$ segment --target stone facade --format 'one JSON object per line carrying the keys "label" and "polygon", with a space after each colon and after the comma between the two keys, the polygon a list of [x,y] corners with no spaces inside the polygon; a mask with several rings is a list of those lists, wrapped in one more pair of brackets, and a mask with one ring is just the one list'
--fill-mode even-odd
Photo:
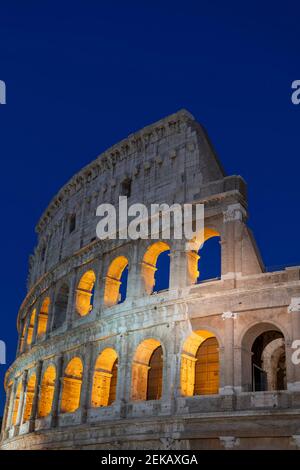
{"label": "stone facade", "polygon": [[[300,447],[300,367],[292,363],[293,341],[300,338],[300,266],[270,273],[265,270],[252,234],[247,225],[247,205],[246,184],[240,176],[226,176],[203,129],[188,112],[183,110],[137,132],[107,151],[71,179],[51,202],[37,225],[38,244],[30,260],[27,295],[18,314],[19,340],[17,358],[7,372],[5,382],[7,398],[2,428],[1,449],[295,449]],[[196,284],[198,254],[186,252],[183,241],[125,240],[100,241],[96,237],[96,207],[103,202],[117,204],[119,194],[128,195],[130,203],[205,203],[205,240],[218,235],[221,241],[221,278]],[[170,277],[168,290],[153,293],[157,256],[170,248]],[[127,299],[119,304],[121,276],[128,265]],[[204,382],[201,370],[213,375],[210,384]],[[195,392],[197,379],[204,390],[203,394]],[[207,345],[206,356],[198,354],[203,344]],[[213,352],[215,365],[208,359],[210,347]],[[160,347],[155,363],[151,362]]]}

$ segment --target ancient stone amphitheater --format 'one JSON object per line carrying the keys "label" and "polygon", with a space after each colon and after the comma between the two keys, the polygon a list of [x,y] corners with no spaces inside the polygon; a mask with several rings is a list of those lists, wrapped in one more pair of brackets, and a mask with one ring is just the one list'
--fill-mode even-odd
{"label": "ancient stone amphitheater", "polygon": [[[300,366],[293,361],[294,341],[300,338],[300,267],[294,267],[266,273],[247,220],[246,184],[240,176],[226,176],[203,129],[188,112],[183,110],[131,135],[105,152],[71,179],[53,199],[37,225],[38,244],[30,260],[28,291],[18,314],[19,339],[17,357],[6,374],[5,385],[7,397],[2,429],[1,449],[290,449],[300,447]],[[120,195],[126,195],[130,203],[205,203],[205,244],[199,251],[186,251],[184,240],[99,240],[96,236],[96,207],[103,202],[117,204]],[[201,277],[201,252],[210,239],[220,239],[220,277],[203,281]],[[159,272],[158,259],[169,252],[170,274],[167,288],[160,291],[155,287]]]}

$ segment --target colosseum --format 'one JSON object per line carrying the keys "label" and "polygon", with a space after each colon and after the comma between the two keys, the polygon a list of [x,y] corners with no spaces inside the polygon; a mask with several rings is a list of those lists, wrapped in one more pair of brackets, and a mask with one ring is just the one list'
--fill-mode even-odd
{"label": "colosseum", "polygon": [[[55,196],[37,224],[38,243],[30,260],[27,294],[19,310],[17,322],[19,337],[16,360],[8,370],[5,378],[6,402],[1,435],[1,449],[192,449],[296,449],[300,447],[300,373],[295,346],[300,338],[300,266],[267,273],[248,223],[246,183],[241,176],[226,176],[203,127],[184,109],[131,135],[105,152],[75,175]],[[119,239],[101,240],[96,237],[96,208],[103,202],[117,205],[120,195],[127,196],[129,203],[205,204],[204,244],[197,250],[186,250],[185,241],[178,239]],[[214,239],[219,247],[219,276],[206,280],[200,276],[210,258],[201,255],[206,246]],[[159,290],[159,274],[169,263],[167,283]]]}

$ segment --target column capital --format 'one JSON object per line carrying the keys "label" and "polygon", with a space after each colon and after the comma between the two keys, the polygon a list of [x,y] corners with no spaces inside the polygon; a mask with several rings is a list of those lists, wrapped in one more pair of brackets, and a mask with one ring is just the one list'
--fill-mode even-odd
{"label": "column capital", "polygon": [[292,296],[290,305],[288,307],[288,311],[289,313],[296,312],[300,312],[300,297],[293,297]]}
{"label": "column capital", "polygon": [[238,314],[236,312],[226,311],[227,312],[223,312],[222,316],[221,316],[223,320],[229,319],[233,319],[233,320],[238,318]]}
{"label": "column capital", "polygon": [[245,209],[240,203],[238,203],[234,204],[228,205],[227,209],[223,212],[223,219],[224,223],[238,220],[242,221],[247,217],[247,213]]}
{"label": "column capital", "polygon": [[240,443],[240,439],[238,437],[234,436],[220,436],[219,439],[222,446],[226,449],[232,449],[236,447],[239,447]]}

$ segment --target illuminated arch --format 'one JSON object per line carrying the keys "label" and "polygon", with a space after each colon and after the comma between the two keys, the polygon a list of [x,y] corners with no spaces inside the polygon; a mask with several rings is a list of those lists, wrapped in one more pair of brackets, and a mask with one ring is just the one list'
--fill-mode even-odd
{"label": "illuminated arch", "polygon": [[81,389],[82,385],[83,365],[81,359],[78,357],[74,357],[68,364],[65,370],[63,381],[62,389],[61,406],[61,413],[68,413],[76,411],[79,408],[80,404]]}
{"label": "illuminated arch", "polygon": [[119,256],[112,261],[108,269],[108,270],[105,282],[104,297],[104,306],[111,306],[117,304],[119,301],[121,283],[122,285],[121,279],[123,272],[128,265],[128,261],[126,257],[122,256]]}
{"label": "illuminated arch", "polygon": [[155,284],[155,275],[157,268],[156,266],[158,257],[164,252],[170,250],[169,245],[165,242],[161,241],[157,241],[150,246],[148,248],[144,255],[142,262],[142,266],[141,273],[144,285],[145,290],[147,294],[152,294]]}
{"label": "illuminated arch", "polygon": [[36,375],[32,374],[29,378],[27,382],[26,391],[26,397],[23,419],[24,424],[25,422],[29,421],[31,414],[33,401],[35,392],[36,380]]}
{"label": "illuminated arch", "polygon": [[215,336],[212,332],[204,330],[199,330],[194,332],[188,337],[183,346],[183,350],[181,356],[181,375],[180,379],[181,385],[181,393],[185,396],[216,394],[219,392],[219,359],[218,342]]}
{"label": "illuminated arch", "polygon": [[201,280],[200,276],[201,274],[198,269],[201,262],[201,251],[204,246],[206,241],[214,237],[220,237],[220,233],[214,229],[210,228],[205,228],[203,237],[201,237],[203,243],[201,245],[198,239],[192,240],[193,246],[196,248],[187,252],[187,257],[188,273],[190,284],[194,284]]}
{"label": "illuminated arch", "polygon": [[160,399],[162,395],[163,365],[163,353],[161,343],[155,339],[151,338],[143,341],[138,347],[133,358],[132,371],[131,396],[132,400],[147,400]]}
{"label": "illuminated arch", "polygon": [[30,345],[32,344],[33,337],[33,333],[35,321],[36,315],[36,309],[34,308],[31,314],[28,327],[27,336],[27,344]]}
{"label": "illuminated arch", "polygon": [[84,273],[79,282],[76,291],[76,309],[80,316],[84,316],[88,314],[92,310],[93,306],[92,300],[94,287],[96,279],[96,276],[93,270],[90,270]]}
{"label": "illuminated arch", "polygon": [[91,403],[92,407],[101,407],[110,405],[116,400],[116,395],[118,356],[115,350],[111,348],[106,348],[101,352],[96,361],[93,378],[92,394]]}
{"label": "illuminated arch", "polygon": [[46,297],[43,301],[42,305],[39,312],[38,319],[37,335],[38,337],[39,338],[45,334],[47,329],[48,318],[50,302],[50,298]]}
{"label": "illuminated arch", "polygon": [[56,369],[54,365],[50,365],[45,371],[43,377],[41,385],[41,389],[38,408],[38,417],[43,418],[47,416],[51,413],[54,394],[55,387],[56,373]]}
{"label": "illuminated arch", "polygon": [[12,418],[12,424],[14,427],[17,423],[17,420],[20,402],[20,400],[22,389],[22,384],[21,380],[20,380],[17,387],[15,395],[14,402]]}

